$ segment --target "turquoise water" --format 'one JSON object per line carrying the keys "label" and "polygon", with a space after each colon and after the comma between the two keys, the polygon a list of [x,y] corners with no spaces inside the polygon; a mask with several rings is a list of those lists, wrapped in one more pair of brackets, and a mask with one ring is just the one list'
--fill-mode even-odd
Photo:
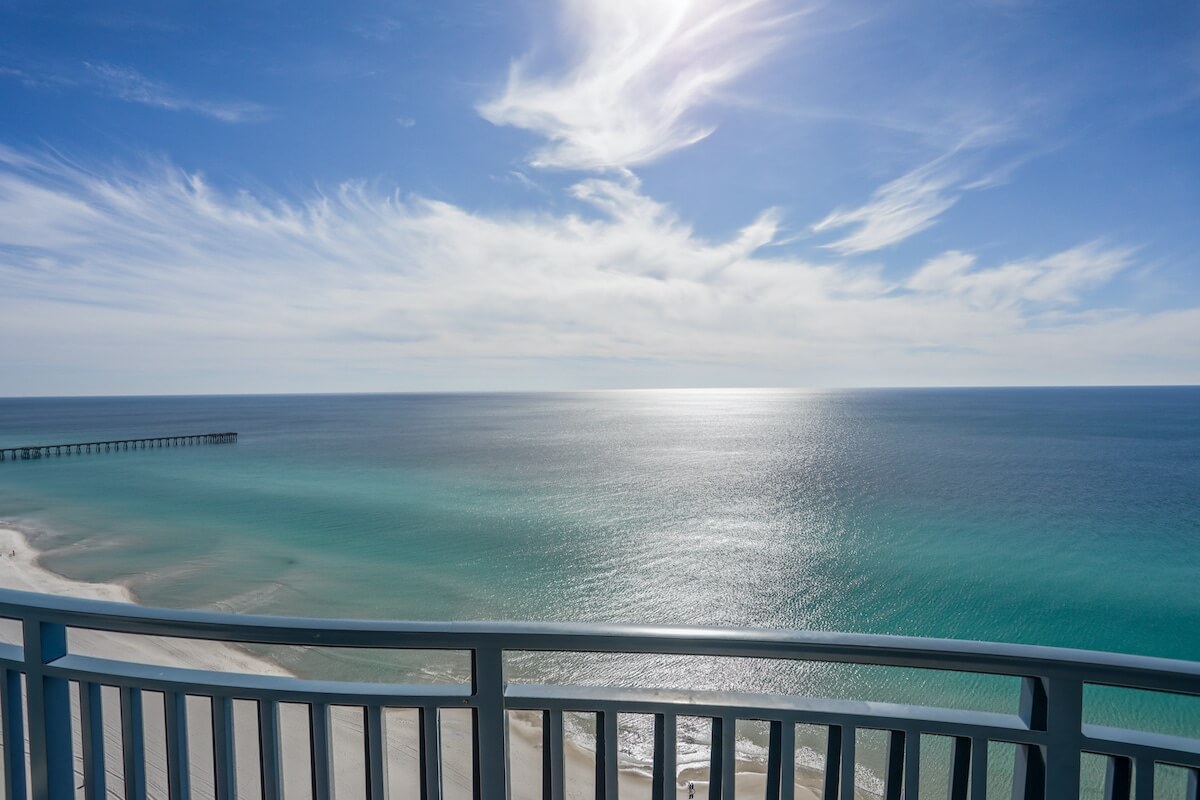
{"label": "turquoise water", "polygon": [[[0,400],[0,445],[226,430],[240,431],[238,444],[62,458],[0,465],[0,517],[36,530],[49,567],[78,579],[125,582],[145,603],[310,615],[442,619],[534,619],[790,627],[1027,642],[1200,660],[1200,388],[1091,388],[1075,389],[616,392],[561,394],[230,397]],[[1008,683],[857,670],[720,663],[600,659],[521,660],[512,670],[560,680],[621,681],[760,688],[920,702],[948,696],[958,705],[1009,710],[1016,701]],[[1098,718],[1200,736],[1200,707],[1178,699],[1093,702]],[[374,677],[418,667],[359,659],[342,661],[310,653],[279,656],[294,669]]]}

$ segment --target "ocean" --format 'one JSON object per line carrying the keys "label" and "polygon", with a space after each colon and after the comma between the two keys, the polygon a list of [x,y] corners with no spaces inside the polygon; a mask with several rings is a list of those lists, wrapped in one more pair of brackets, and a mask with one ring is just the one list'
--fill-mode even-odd
{"label": "ocean", "polygon": [[[0,399],[0,446],[237,430],[238,443],[0,463],[0,518],[30,532],[48,567],[75,579],[125,583],[145,604],[336,617],[557,620],[801,628],[1034,643],[1200,660],[1200,387],[805,391],[795,390],[622,391],[585,393]],[[714,659],[530,658],[510,665],[516,677],[579,682],[759,689],[1012,711],[1016,706],[1015,681],[877,669],[732,662]],[[272,656],[300,674],[376,679],[440,679],[459,669],[451,660],[282,651]],[[1088,719],[1200,737],[1200,702],[1099,690],[1088,694]],[[630,758],[641,748],[636,726],[627,735]],[[759,735],[748,729],[743,746],[752,753]],[[863,746],[867,768],[880,749]],[[693,728],[698,759],[704,730]]]}

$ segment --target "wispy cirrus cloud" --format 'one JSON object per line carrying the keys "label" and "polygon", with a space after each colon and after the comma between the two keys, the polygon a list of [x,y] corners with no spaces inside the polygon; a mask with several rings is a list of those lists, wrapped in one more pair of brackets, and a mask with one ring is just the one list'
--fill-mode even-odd
{"label": "wispy cirrus cloud", "polygon": [[150,79],[135,69],[102,62],[98,63],[85,62],[84,65],[90,75],[92,84],[100,91],[121,100],[167,110],[196,113],[229,123],[238,123],[262,120],[268,116],[265,107],[255,103],[243,101],[216,101],[193,98],[162,82]]}
{"label": "wispy cirrus cloud", "polygon": [[846,255],[876,251],[898,243],[932,226],[940,215],[957,203],[961,190],[962,176],[939,161],[916,169],[880,187],[866,204],[856,208],[835,210],[813,226],[814,233],[850,229],[847,234],[824,246]]}
{"label": "wispy cirrus cloud", "polygon": [[0,78],[16,80],[28,88],[61,88],[75,85],[75,81],[60,75],[39,73],[26,69],[7,66],[0,66]]}
{"label": "wispy cirrus cloud", "polygon": [[983,153],[1005,142],[1008,135],[1004,125],[975,123],[949,151],[911,170],[876,189],[868,201],[859,207],[836,209],[811,227],[813,232],[841,231],[843,236],[823,246],[844,255],[853,255],[882,250],[912,237],[930,228],[968,192],[990,188],[1007,182],[1015,170],[1041,151],[1032,150],[984,168],[985,158]]}
{"label": "wispy cirrus cloud", "polygon": [[[162,162],[129,172],[0,149],[0,363],[26,361],[53,375],[137,363],[141,390],[194,390],[219,371],[227,390],[271,390],[336,385],[344,389],[527,386],[512,365],[537,364],[528,374],[534,386],[733,381],[746,374],[775,376],[773,383],[892,384],[1038,381],[1194,378],[1195,351],[1186,332],[1200,326],[1200,308],[1145,314],[1122,308],[1087,309],[1080,300],[1130,267],[1131,251],[1092,242],[1055,254],[980,267],[972,254],[950,252],[894,282],[873,270],[778,255],[779,219],[768,210],[724,240],[701,238],[671,207],[646,196],[634,178],[584,180],[571,188],[574,212],[485,213],[350,182],[328,192],[290,199],[217,189],[200,176]],[[631,362],[656,365],[652,374],[638,378],[607,376]],[[590,365],[568,380],[561,371],[581,363]]]}
{"label": "wispy cirrus cloud", "polygon": [[779,27],[787,18],[775,0],[675,0],[671,2],[646,2],[642,0],[574,0],[567,4],[562,26],[572,40],[568,52],[580,55],[563,69],[534,70],[527,59],[512,65],[504,92],[479,106],[480,113],[492,123],[528,129],[550,140],[529,158],[538,167],[595,170],[634,167],[699,141],[713,132],[713,126],[693,119],[693,112],[713,99],[714,94],[761,62],[779,38]]}
{"label": "wispy cirrus cloud", "polygon": [[151,79],[134,68],[103,62],[84,62],[67,69],[60,65],[28,64],[0,66],[0,78],[18,81],[28,88],[48,90],[84,90],[123,101],[166,110],[199,114],[227,123],[240,123],[260,121],[269,118],[269,110],[261,104],[247,101],[222,101],[196,98],[162,81]]}

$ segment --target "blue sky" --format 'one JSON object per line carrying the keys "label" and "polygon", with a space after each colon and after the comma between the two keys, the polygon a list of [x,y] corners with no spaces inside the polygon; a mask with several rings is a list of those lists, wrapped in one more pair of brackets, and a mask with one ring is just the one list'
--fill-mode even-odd
{"label": "blue sky", "polygon": [[1192,2],[1043,2],[1012,0],[787,3],[774,0],[567,0],[563,2],[105,3],[0,2],[0,365],[20,379],[6,394],[545,389],[699,386],[827,386],[1200,383],[1200,6]]}

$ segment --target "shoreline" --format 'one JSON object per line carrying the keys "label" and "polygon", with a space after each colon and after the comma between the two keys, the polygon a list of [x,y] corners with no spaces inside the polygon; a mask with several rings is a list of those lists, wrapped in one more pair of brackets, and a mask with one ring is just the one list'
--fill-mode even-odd
{"label": "shoreline", "polygon": [[[72,630],[71,648],[105,657],[150,664],[257,674],[294,675],[274,662],[229,643],[139,636]],[[76,581],[41,565],[42,554],[19,524],[0,520],[0,587],[49,594],[140,604],[134,592],[122,584]],[[541,715],[510,712],[510,769],[513,800],[541,799]],[[470,721],[461,713],[442,716],[444,798],[471,797]],[[393,793],[404,793],[418,782],[415,714],[389,714],[389,775]],[[362,716],[333,718],[336,791],[356,793],[361,786]],[[307,787],[307,716],[281,706],[282,747],[285,763],[301,762],[284,776],[285,791],[304,792]],[[207,705],[198,697],[189,701],[189,732],[194,789],[202,792],[211,785],[211,735]],[[569,737],[564,741],[568,799],[594,798],[594,750]],[[257,785],[257,745],[253,707],[235,710],[239,788]],[[166,797],[165,761],[155,757],[154,743],[162,741],[162,711],[146,702],[147,796]],[[631,800],[651,797],[650,777],[642,766],[622,762],[619,772],[620,793]],[[737,797],[760,798],[765,787],[765,765],[738,758]],[[105,713],[105,750],[111,788],[120,785],[120,723],[115,714]],[[821,796],[822,772],[800,762],[796,763],[796,800],[815,800]],[[707,794],[707,782],[699,778],[705,769],[682,765],[677,775],[677,798],[687,798],[689,781],[694,782],[698,797]],[[15,624],[0,625],[0,640],[11,641],[20,636]],[[864,800],[872,800],[876,795],[859,786],[854,794]],[[73,713],[78,726],[78,708],[73,702]]]}

